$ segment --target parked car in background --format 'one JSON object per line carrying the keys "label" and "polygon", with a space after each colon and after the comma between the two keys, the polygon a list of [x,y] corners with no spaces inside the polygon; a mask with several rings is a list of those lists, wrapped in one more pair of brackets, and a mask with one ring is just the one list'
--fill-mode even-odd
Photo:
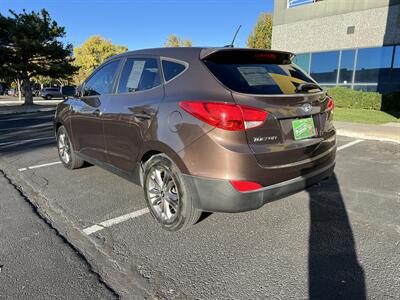
{"label": "parked car in background", "polygon": [[36,88],[32,89],[32,94],[33,96],[38,97],[41,95],[41,90]]}
{"label": "parked car in background", "polygon": [[110,58],[95,70],[76,92],[64,92],[65,96],[72,96],[58,105],[54,121],[59,157],[66,168],[73,169],[81,167],[85,161],[98,165],[142,186],[147,204],[152,215],[165,229],[172,231],[179,230],[197,222],[202,211],[215,212],[240,212],[256,209],[269,202],[297,192],[330,176],[335,166],[336,136],[333,124],[333,99],[312,79],[291,62],[292,53],[251,49],[217,48],[162,48],[129,52]]}
{"label": "parked car in background", "polygon": [[47,100],[51,100],[53,98],[62,98],[61,89],[58,87],[46,87],[41,90],[40,95],[43,98]]}
{"label": "parked car in background", "polygon": [[14,97],[18,95],[17,90],[15,89],[8,89],[7,91],[7,95],[10,96],[14,96]]}

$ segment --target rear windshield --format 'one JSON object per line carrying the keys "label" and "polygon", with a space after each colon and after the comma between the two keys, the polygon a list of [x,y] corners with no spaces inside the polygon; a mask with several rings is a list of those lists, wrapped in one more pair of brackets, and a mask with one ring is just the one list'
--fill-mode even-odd
{"label": "rear windshield", "polygon": [[209,69],[219,81],[232,90],[242,93],[255,94],[291,94],[295,93],[296,88],[299,84],[306,83],[315,83],[312,79],[300,70],[299,68],[292,64],[284,64],[252,63],[225,63],[227,62],[220,63],[215,61],[204,60],[204,62]]}

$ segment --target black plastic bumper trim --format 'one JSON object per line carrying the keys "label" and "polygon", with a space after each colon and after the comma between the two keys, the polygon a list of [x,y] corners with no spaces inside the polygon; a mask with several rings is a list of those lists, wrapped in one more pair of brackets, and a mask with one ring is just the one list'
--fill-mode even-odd
{"label": "black plastic bumper trim", "polygon": [[331,176],[334,170],[335,162],[332,163],[320,169],[314,171],[303,176],[298,177],[279,183],[255,191],[245,192],[239,192],[226,180],[212,179],[187,175],[183,174],[185,183],[189,189],[196,208],[206,211],[213,212],[240,212],[252,210],[260,208],[265,204],[282,198],[303,190],[307,187]]}

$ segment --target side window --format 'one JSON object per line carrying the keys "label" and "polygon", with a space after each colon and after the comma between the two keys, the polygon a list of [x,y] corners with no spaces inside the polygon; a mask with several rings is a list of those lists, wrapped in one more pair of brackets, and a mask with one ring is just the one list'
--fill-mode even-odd
{"label": "side window", "polygon": [[186,66],[183,64],[166,60],[162,60],[162,64],[164,76],[165,81],[168,81],[175,77],[181,73],[186,69]]}
{"label": "side window", "polygon": [[140,91],[147,90],[160,85],[160,74],[158,66],[157,60],[152,58],[128,58],[126,61],[122,71],[120,81],[118,87],[118,93],[127,93]]}
{"label": "side window", "polygon": [[84,96],[91,96],[111,93],[113,81],[119,65],[119,60],[108,63],[104,66],[94,74],[84,86]]}

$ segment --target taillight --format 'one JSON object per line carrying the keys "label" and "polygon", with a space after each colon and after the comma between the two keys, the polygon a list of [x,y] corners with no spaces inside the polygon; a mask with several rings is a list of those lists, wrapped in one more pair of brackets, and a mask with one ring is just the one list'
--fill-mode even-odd
{"label": "taillight", "polygon": [[334,102],[332,97],[329,97],[328,104],[327,103],[328,110],[333,111],[334,107]]}
{"label": "taillight", "polygon": [[262,187],[259,183],[248,181],[230,181],[230,182],[235,189],[241,192],[251,191],[256,190],[262,188]]}
{"label": "taillight", "polygon": [[262,125],[267,117],[268,113],[264,110],[252,107],[221,102],[202,102],[184,101],[179,103],[180,107],[195,117],[212,126],[231,131],[236,131],[254,128]]}

